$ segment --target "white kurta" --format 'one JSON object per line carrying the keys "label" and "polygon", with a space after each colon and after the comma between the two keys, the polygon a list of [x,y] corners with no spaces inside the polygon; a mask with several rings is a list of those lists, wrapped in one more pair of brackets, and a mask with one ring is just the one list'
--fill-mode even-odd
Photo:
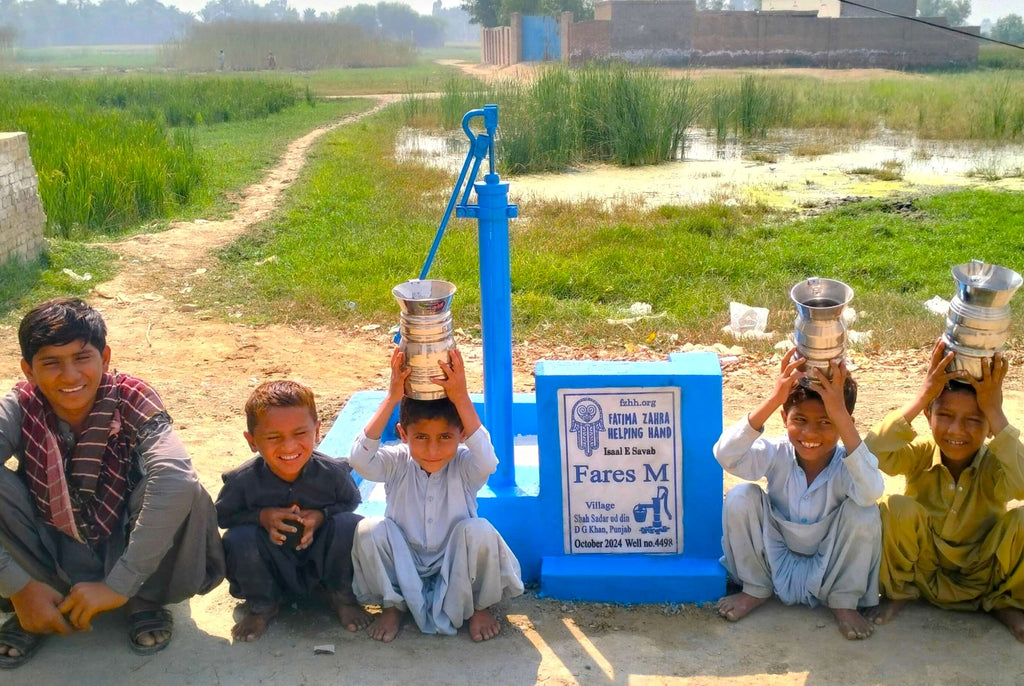
{"label": "white kurta", "polygon": [[797,464],[795,451],[787,437],[764,439],[745,418],[725,430],[713,449],[717,461],[731,474],[751,481],[767,478],[767,494],[757,484],[741,484],[728,492],[723,510],[723,564],[731,576],[743,584],[744,591],[759,598],[775,594],[785,604],[826,605],[840,610],[876,605],[878,601],[878,572],[881,550],[881,526],[876,501],[884,492],[884,482],[875,457],[862,442],[850,456],[840,444],[827,467],[808,486],[805,471]]}
{"label": "white kurta", "polygon": [[435,474],[427,474],[411,457],[406,444],[384,446],[360,433],[351,449],[350,464],[362,478],[385,483],[386,497],[385,519],[371,518],[360,522],[353,547],[354,578],[353,589],[360,602],[409,611],[423,633],[452,633],[477,610],[523,593],[519,563],[500,535],[488,521],[477,517],[476,495],[498,464],[487,430],[481,427],[460,446],[454,458]]}

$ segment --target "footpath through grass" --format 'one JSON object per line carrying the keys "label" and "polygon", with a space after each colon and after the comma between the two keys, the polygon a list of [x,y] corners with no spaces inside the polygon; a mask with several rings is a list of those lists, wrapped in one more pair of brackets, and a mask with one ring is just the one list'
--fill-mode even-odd
{"label": "footpath through grass", "polygon": [[[317,103],[314,108],[303,103],[266,118],[254,121],[237,121],[194,128],[194,148],[203,165],[204,182],[186,205],[179,208],[178,219],[224,218],[236,207],[231,197],[261,178],[267,168],[276,163],[291,142],[317,127],[330,123],[348,114],[365,110],[372,106],[372,101],[357,98]],[[0,316],[9,316],[32,303],[60,295],[85,295],[94,284],[112,277],[116,270],[116,257],[106,249],[81,244],[77,241],[50,237],[45,256],[29,264],[12,261],[0,267]],[[154,229],[152,223],[123,228],[119,235]],[[66,267],[80,276],[88,272],[93,276],[90,281],[78,281],[63,272]],[[163,226],[169,220],[161,218],[156,225]]]}
{"label": "footpath through grass", "polygon": [[194,133],[195,146],[203,161],[206,181],[189,206],[183,210],[180,218],[223,217],[235,208],[229,197],[260,179],[267,168],[275,164],[291,142],[320,126],[328,124],[348,115],[369,109],[373,104],[372,100],[361,98],[345,99],[319,102],[313,107],[302,104],[265,119],[224,123],[216,126],[197,128]]}
{"label": "footpath through grass", "polygon": [[[771,328],[785,333],[792,327],[793,309],[787,295],[793,284],[811,275],[841,279],[856,289],[854,308],[865,313],[856,328],[875,331],[874,341],[885,346],[924,345],[942,330],[943,322],[920,305],[935,294],[948,298],[954,293],[949,267],[974,258],[1024,268],[1024,195],[986,191],[964,191],[914,199],[912,206],[876,201],[855,203],[814,218],[796,219],[758,207],[662,207],[651,211],[627,206],[609,212],[597,204],[528,203],[512,223],[512,262],[514,337],[581,344],[643,343],[668,348],[684,340],[719,341],[731,299],[772,309]],[[348,325],[397,322],[391,287],[418,274],[454,180],[453,175],[393,161],[393,142],[401,117],[394,109],[350,127],[343,127],[321,141],[279,215],[221,253],[223,268],[198,297],[209,306],[242,313],[251,321],[299,321]],[[458,287],[452,311],[458,326],[472,332],[480,326],[476,222],[452,220],[430,276],[452,280]],[[631,302],[647,302],[665,316],[624,326],[606,320],[627,317]],[[1017,320],[1024,311],[1024,298],[1013,302]]]}

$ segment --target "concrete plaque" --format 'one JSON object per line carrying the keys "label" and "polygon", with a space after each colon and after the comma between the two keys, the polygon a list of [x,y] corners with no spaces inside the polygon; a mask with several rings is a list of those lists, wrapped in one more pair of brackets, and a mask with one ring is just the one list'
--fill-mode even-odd
{"label": "concrete plaque", "polygon": [[558,400],[562,466],[564,545],[565,553],[682,553],[682,448],[680,418],[680,388],[671,387],[629,388],[558,389]]}

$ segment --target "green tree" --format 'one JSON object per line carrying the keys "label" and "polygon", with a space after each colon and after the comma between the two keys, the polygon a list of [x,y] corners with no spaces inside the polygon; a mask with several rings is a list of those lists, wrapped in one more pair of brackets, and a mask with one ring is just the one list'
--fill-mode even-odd
{"label": "green tree", "polygon": [[499,25],[499,17],[501,13],[501,0],[464,0],[460,7],[469,14],[471,22],[486,28],[491,28]]}
{"label": "green tree", "polygon": [[399,42],[411,43],[421,47],[440,47],[444,41],[444,24],[440,19],[419,14],[409,6],[399,2],[381,2],[376,5],[363,4],[340,8],[334,17],[337,22],[359,26],[365,35],[383,38]]}
{"label": "green tree", "polygon": [[998,19],[992,28],[991,37],[1003,41],[1016,44],[1024,44],[1024,20],[1020,15],[1014,14],[1010,14]]}
{"label": "green tree", "polygon": [[489,28],[508,25],[510,13],[517,12],[527,15],[559,16],[562,12],[572,12],[576,21],[593,18],[593,0],[463,0],[461,6],[470,16],[471,22]]}
{"label": "green tree", "polygon": [[0,64],[10,58],[13,53],[14,44],[16,35],[16,31],[13,27],[9,26],[0,25]]}
{"label": "green tree", "polygon": [[971,0],[918,0],[918,17],[945,17],[951,26],[963,26],[971,12]]}

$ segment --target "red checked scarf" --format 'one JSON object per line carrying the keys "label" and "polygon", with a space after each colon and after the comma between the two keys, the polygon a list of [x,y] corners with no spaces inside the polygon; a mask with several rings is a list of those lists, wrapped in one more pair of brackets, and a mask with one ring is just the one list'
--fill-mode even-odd
{"label": "red checked scarf", "polygon": [[103,374],[94,404],[72,454],[66,463],[59,447],[56,415],[40,392],[25,380],[17,384],[16,389],[23,416],[22,431],[25,449],[24,469],[29,490],[44,521],[76,540],[93,544],[106,539],[120,522],[128,492],[130,452],[139,429],[146,421],[165,409],[155,390],[142,380],[116,372]]}

